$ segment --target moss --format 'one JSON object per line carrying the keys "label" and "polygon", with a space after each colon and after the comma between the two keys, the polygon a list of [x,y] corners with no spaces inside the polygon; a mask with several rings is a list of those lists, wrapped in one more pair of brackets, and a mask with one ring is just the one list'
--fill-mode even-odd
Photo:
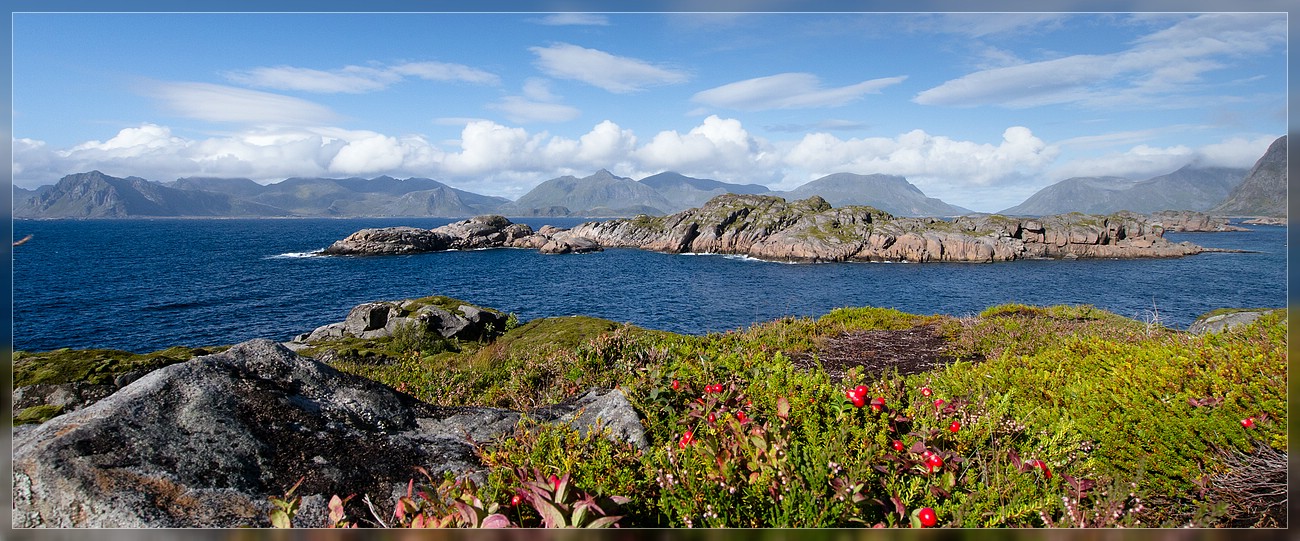
{"label": "moss", "polygon": [[419,298],[407,301],[402,301],[396,304],[405,305],[403,315],[413,313],[426,306],[433,306],[452,313],[458,313],[459,306],[466,305],[478,308],[484,308],[459,299],[439,295]]}
{"label": "moss", "polygon": [[497,339],[496,344],[508,355],[518,355],[547,350],[564,349],[572,349],[587,340],[616,329],[621,325],[610,320],[584,316],[570,316],[535,319],[517,327]]}
{"label": "moss", "polygon": [[26,408],[13,417],[13,424],[17,425],[33,423],[43,423],[63,413],[63,406],[43,404]]}
{"label": "moss", "polygon": [[14,386],[18,387],[36,384],[57,384],[82,381],[94,384],[110,383],[116,375],[142,369],[151,371],[161,367],[185,361],[194,357],[222,351],[228,347],[206,348],[191,348],[178,346],[146,354],[137,354],[119,350],[105,349],[71,349],[67,348],[46,352],[15,352],[13,358]]}

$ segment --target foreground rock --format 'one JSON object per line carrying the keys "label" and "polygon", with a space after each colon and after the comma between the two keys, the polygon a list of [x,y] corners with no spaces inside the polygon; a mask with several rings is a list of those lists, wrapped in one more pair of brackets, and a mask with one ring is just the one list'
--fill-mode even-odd
{"label": "foreground rock", "polygon": [[818,196],[790,203],[779,197],[729,194],[712,198],[705,206],[664,217],[641,216],[631,219],[583,223],[572,230],[573,235],[591,239],[604,247],[628,247],[673,253],[712,253],[739,254],[767,260],[804,261],[987,262],[1037,258],[1120,258],[1179,257],[1213,250],[1187,243],[1174,243],[1163,238],[1163,228],[1138,214],[1123,213],[1107,216],[1071,214],[1029,218],[1011,218],[998,215],[962,216],[950,222],[933,218],[899,218],[870,207],[833,208]]}
{"label": "foreground rock", "polygon": [[[263,339],[239,344],[225,352],[158,369],[95,404],[13,434],[13,527],[227,527],[268,525],[269,496],[280,494],[302,478],[297,494],[304,496],[297,525],[312,526],[325,524],[325,503],[331,495],[368,494],[378,509],[389,509],[409,479],[422,477],[414,468],[423,467],[436,477],[445,472],[482,479],[484,474],[470,443],[487,441],[512,431],[522,416],[519,412],[490,408],[447,408],[428,405],[373,381],[345,374]],[[619,439],[644,448],[646,439],[634,411],[620,391],[592,391],[573,401],[532,412],[528,416],[544,422],[570,422],[583,429],[606,425]],[[348,504],[351,516],[369,516],[358,497]]]}
{"label": "foreground rock", "polygon": [[1188,332],[1194,334],[1214,334],[1249,325],[1260,318],[1276,311],[1271,309],[1244,309],[1212,312],[1201,316],[1188,327]]}

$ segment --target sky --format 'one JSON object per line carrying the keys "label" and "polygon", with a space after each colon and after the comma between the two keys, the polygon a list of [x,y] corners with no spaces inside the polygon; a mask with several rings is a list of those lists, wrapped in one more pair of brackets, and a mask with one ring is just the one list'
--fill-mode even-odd
{"label": "sky", "polygon": [[901,174],[932,198],[990,213],[1018,204],[1043,187],[1076,175],[1151,178],[1190,164],[1249,168],[1287,128],[1287,15],[1283,13],[372,13],[13,13],[12,18],[12,172],[14,185],[31,188],[88,170],[165,181],[191,176],[244,177],[267,183],[295,176],[432,178],[461,189],[515,199],[546,179],[564,175],[587,176],[602,168],[634,180],[665,171],[785,191],[834,172]]}

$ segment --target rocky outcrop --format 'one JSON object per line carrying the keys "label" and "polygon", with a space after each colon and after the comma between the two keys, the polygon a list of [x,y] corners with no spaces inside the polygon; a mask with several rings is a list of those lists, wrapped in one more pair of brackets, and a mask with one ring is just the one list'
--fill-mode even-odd
{"label": "rocky outcrop", "polygon": [[1248,219],[1242,221],[1243,224],[1252,225],[1283,226],[1287,226],[1287,219],[1278,217],[1256,217]]}
{"label": "rocky outcrop", "polygon": [[564,254],[600,251],[602,247],[588,239],[577,238],[569,230],[546,226],[536,232],[524,224],[516,224],[504,217],[496,215],[484,215],[428,230],[410,227],[395,227],[360,230],[326,248],[322,253],[328,255],[387,255],[410,254],[454,250],[467,250],[508,247],[537,249],[544,253]]}
{"label": "rocky outcrop", "polygon": [[1199,317],[1190,325],[1187,331],[1193,334],[1213,334],[1227,331],[1250,324],[1258,319],[1275,311],[1271,309],[1257,309],[1255,310],[1232,310],[1212,312]]}
{"label": "rocky outcrop", "polygon": [[397,227],[362,229],[333,244],[321,253],[329,255],[385,255],[408,254],[450,250],[470,250],[510,246],[519,239],[533,235],[532,228],[523,224],[514,224],[504,217],[497,215],[483,215],[427,230],[411,227]]}
{"label": "rocky outcrop", "polygon": [[422,298],[396,302],[374,302],[364,303],[353,308],[342,322],[327,324],[307,333],[301,334],[285,345],[293,349],[300,349],[310,343],[349,337],[373,339],[393,336],[400,329],[406,327],[434,333],[448,339],[476,340],[504,329],[507,317],[499,312],[467,304],[460,304],[449,298],[447,306],[439,306]]}
{"label": "rocky outcrop", "polygon": [[[901,218],[871,207],[853,206],[834,208],[819,196],[792,202],[776,196],[723,194],[697,208],[662,217],[641,215],[634,218],[585,223],[567,230],[545,226],[536,233],[503,242],[502,246],[538,249],[544,253],[577,253],[611,247],[626,247],[672,253],[715,253],[744,255],[767,260],[810,262],[846,261],[951,262],[989,262],[1036,258],[1123,258],[1178,257],[1214,250],[1187,243],[1173,243],[1162,237],[1166,227],[1139,214],[1122,212],[1103,217],[1076,213],[1030,218],[1014,218],[997,215],[960,216],[950,221],[934,218]],[[425,241],[442,233],[408,228],[364,230],[334,244],[326,253],[410,253],[441,249],[445,242]],[[1174,213],[1170,217],[1182,217],[1184,225],[1192,223],[1192,213]]]}
{"label": "rocky outcrop", "polygon": [[[212,527],[267,526],[270,495],[278,495],[302,479],[296,494],[304,496],[295,524],[307,527],[326,523],[325,503],[331,495],[366,494],[379,509],[389,509],[421,466],[436,478],[446,472],[482,480],[485,474],[473,451],[473,445],[513,432],[525,413],[493,408],[434,407],[372,381],[338,371],[265,339],[241,343],[226,351],[158,369],[95,404],[14,433],[12,461],[13,527]],[[641,448],[647,444],[639,420],[620,390],[593,390],[573,400],[525,414],[546,423],[567,422],[580,429],[609,428],[610,437]],[[348,503],[350,516],[368,516],[359,496]]]}
{"label": "rocky outcrop", "polygon": [[1229,218],[1222,216],[1215,216],[1201,212],[1189,211],[1160,211],[1150,215],[1150,222],[1163,227],[1165,231],[1184,232],[1211,232],[1248,231],[1248,229],[1229,224]]}
{"label": "rocky outcrop", "polygon": [[1119,213],[1108,216],[1073,214],[1028,218],[1011,218],[998,215],[963,216],[950,221],[931,218],[899,218],[870,207],[833,208],[819,196],[790,203],[779,197],[729,194],[712,198],[705,206],[664,217],[640,216],[630,219],[583,223],[570,232],[606,247],[628,247],[674,253],[727,253],[771,260],[816,262],[823,261],[989,262],[1036,258],[1113,258],[1178,257],[1210,250],[1188,243],[1173,243],[1163,238],[1163,228],[1134,213]]}

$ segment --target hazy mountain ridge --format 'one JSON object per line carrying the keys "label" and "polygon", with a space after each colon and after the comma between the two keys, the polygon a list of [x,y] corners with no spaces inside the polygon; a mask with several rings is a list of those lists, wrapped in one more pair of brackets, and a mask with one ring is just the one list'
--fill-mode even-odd
{"label": "hazy mountain ridge", "polygon": [[[169,216],[218,217],[324,216],[337,217],[392,216],[464,217],[476,215],[618,217],[642,214],[663,215],[698,206],[722,193],[746,195],[774,195],[797,201],[818,195],[836,207],[855,205],[870,206],[898,216],[959,216],[974,212],[927,195],[901,175],[833,173],[788,191],[772,191],[759,184],[740,184],[691,177],[669,171],[636,180],[616,176],[604,169],[582,179],[569,175],[544,181],[515,201],[457,189],[430,178],[356,177],[342,179],[295,177],[264,185],[247,178],[185,177],[165,184],[137,177],[117,178],[95,171],[67,175],[57,183],[32,189],[12,187],[14,218],[99,218]],[[1050,185],[1019,204],[999,212],[1014,215],[1043,215],[1076,212],[1106,214],[1126,210],[1147,214],[1163,210],[1210,211],[1240,215],[1286,215],[1286,136],[1277,139],[1252,170],[1188,166],[1167,174],[1140,181],[1116,177],[1075,177]]]}
{"label": "hazy mountain ridge", "polygon": [[771,194],[771,190],[764,186],[756,184],[735,184],[709,179],[694,178],[670,171],[643,178],[637,181],[654,189],[672,204],[672,208],[663,209],[670,213],[701,206],[713,197],[727,193],[760,195]]}
{"label": "hazy mountain ridge", "polygon": [[1257,161],[1241,183],[1235,187],[1226,199],[1212,209],[1212,212],[1233,215],[1242,215],[1284,217],[1288,214],[1287,207],[1288,183],[1287,136],[1283,135],[1273,142],[1263,156]]}
{"label": "hazy mountain ridge", "polygon": [[13,217],[68,218],[112,218],[136,216],[255,216],[262,217],[288,215],[284,210],[252,202],[238,199],[226,194],[195,190],[177,189],[137,177],[117,178],[95,171],[66,176],[48,189],[37,191],[22,201],[14,200]]}
{"label": "hazy mountain ridge", "polygon": [[971,210],[949,204],[938,199],[926,196],[921,190],[901,176],[879,174],[863,175],[848,173],[835,173],[812,181],[790,191],[773,193],[789,200],[799,200],[819,195],[834,207],[857,205],[874,207],[898,216],[952,216],[972,214]]}
{"label": "hazy mountain ridge", "polygon": [[552,209],[562,207],[572,215],[581,216],[604,215],[664,214],[674,205],[653,188],[626,177],[619,177],[603,169],[582,179],[569,175],[546,180],[515,201],[498,208],[498,213],[510,215],[532,214],[535,209]]}
{"label": "hazy mountain ridge", "polygon": [[1063,180],[1040,190],[1018,205],[1002,210],[999,214],[1018,215],[1044,215],[1077,212],[1092,214],[1108,214],[1125,210],[1148,214],[1163,210],[1183,210],[1206,211],[1226,198],[1233,188],[1239,184],[1246,175],[1245,169],[1188,165],[1170,173],[1143,180],[1135,180],[1119,177],[1075,177]]}

